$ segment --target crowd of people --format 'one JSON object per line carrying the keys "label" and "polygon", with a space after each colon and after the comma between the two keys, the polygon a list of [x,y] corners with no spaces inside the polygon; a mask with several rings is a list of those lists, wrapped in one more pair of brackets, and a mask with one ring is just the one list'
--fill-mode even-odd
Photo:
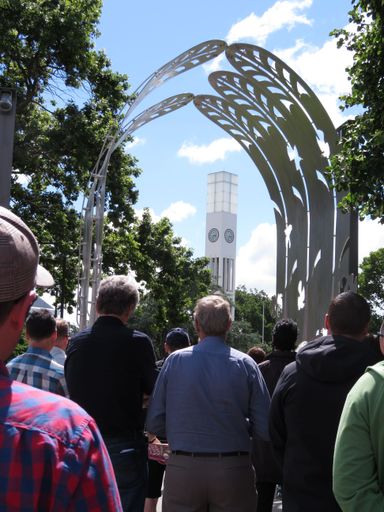
{"label": "crowd of people", "polygon": [[[255,346],[246,354],[227,345],[226,336],[232,324],[230,303],[218,293],[198,299],[192,316],[199,343],[192,345],[187,331],[176,326],[165,335],[164,346],[165,358],[157,362],[150,337],[126,326],[140,300],[136,282],[125,276],[111,276],[101,281],[96,300],[97,319],[93,325],[69,338],[69,327],[66,321],[54,318],[48,310],[30,310],[37,296],[34,288],[53,286],[52,276],[39,265],[39,248],[36,238],[23,220],[0,206],[0,510],[6,512],[59,512],[66,511],[155,512],[161,492],[163,512],[271,512],[277,485],[285,512],[384,511],[384,437],[382,426],[384,406],[384,325],[376,335],[369,334],[370,307],[364,298],[349,290],[332,299],[325,317],[326,334],[297,347],[298,326],[291,318],[278,321],[273,330],[270,354]],[[147,460],[150,446],[167,446],[165,464]],[[25,353],[11,358],[24,326],[28,347]]]}

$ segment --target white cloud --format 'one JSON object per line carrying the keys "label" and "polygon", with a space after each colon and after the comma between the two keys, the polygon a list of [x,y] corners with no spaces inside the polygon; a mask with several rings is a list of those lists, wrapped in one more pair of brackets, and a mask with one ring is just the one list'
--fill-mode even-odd
{"label": "white cloud", "polygon": [[224,160],[229,152],[240,152],[242,149],[236,140],[232,138],[221,138],[213,141],[207,145],[195,145],[187,142],[183,143],[177,154],[180,157],[185,157],[193,164],[199,164],[212,163],[219,160]]}
{"label": "white cloud", "polygon": [[[170,204],[159,216],[152,208],[147,208],[151,216],[153,222],[158,222],[161,218],[166,217],[173,223],[180,222],[196,214],[196,208],[192,205],[183,201],[178,201]],[[135,209],[135,213],[137,218],[141,219],[144,211],[144,209]]]}
{"label": "white cloud", "polygon": [[13,173],[16,178],[16,182],[23,186],[24,187],[28,186],[31,180],[32,179],[30,175],[24,174],[22,174],[18,172],[15,172]]}
{"label": "white cloud", "polygon": [[369,255],[370,252],[375,251],[380,248],[384,248],[384,226],[377,221],[369,219],[367,219],[359,223],[359,241],[358,245],[359,259],[359,265],[363,258]]}
{"label": "white cloud", "polygon": [[[147,211],[148,209],[151,216],[153,222],[158,222],[162,216],[156,215],[155,211],[151,208],[146,208]],[[134,209],[136,216],[139,219],[141,219],[143,215],[144,211],[144,209]]]}
{"label": "white cloud", "polygon": [[[284,0],[279,0],[263,13],[262,15],[258,16],[254,13],[239,21],[231,27],[226,37],[227,44],[231,44],[242,40],[246,40],[261,46],[265,45],[269,35],[284,28],[292,29],[295,25],[300,24],[312,25],[312,21],[303,14],[299,14],[304,10],[312,6],[312,0],[298,0],[294,1]],[[224,57],[223,53],[205,65],[204,68],[207,73],[219,70]]]}
{"label": "white cloud", "polygon": [[166,217],[173,223],[182,221],[196,214],[196,208],[192,205],[183,201],[178,201],[173,203],[161,213],[160,217]]}
{"label": "white cloud", "polygon": [[239,248],[236,263],[236,281],[237,285],[245,285],[248,289],[255,288],[259,290],[263,290],[270,295],[276,294],[276,226],[273,224],[264,223],[258,225],[253,231],[249,240],[245,245]]}
{"label": "white cloud", "polygon": [[283,0],[275,3],[260,16],[252,13],[248,16],[231,27],[226,39],[229,44],[244,39],[255,41],[259,45],[264,45],[269,35],[285,27],[292,29],[295,25],[300,24],[311,25],[312,21],[304,15],[299,13],[305,9],[309,8],[312,4],[312,0],[305,0],[291,1]]}
{"label": "white cloud", "polygon": [[138,137],[134,136],[132,142],[127,143],[127,144],[125,147],[126,150],[129,150],[136,146],[143,145],[146,143],[146,140],[147,139]]}
{"label": "white cloud", "polygon": [[[259,290],[263,290],[270,295],[276,294],[276,225],[264,223],[258,225],[253,231],[250,238],[246,244],[239,248],[236,261],[236,281],[237,285],[245,285],[248,289],[255,288]],[[384,247],[384,226],[377,221],[367,219],[359,223],[359,263],[371,252]]]}
{"label": "white cloud", "polygon": [[[342,113],[338,107],[339,102],[337,97],[350,91],[350,83],[345,69],[352,64],[354,54],[343,47],[338,49],[336,43],[336,39],[333,38],[326,41],[322,47],[317,47],[307,44],[301,40],[297,40],[295,46],[287,49],[279,49],[272,51],[295,71],[314,90],[336,126],[339,126],[342,122],[346,120],[346,115]],[[351,29],[348,25],[347,29]]]}

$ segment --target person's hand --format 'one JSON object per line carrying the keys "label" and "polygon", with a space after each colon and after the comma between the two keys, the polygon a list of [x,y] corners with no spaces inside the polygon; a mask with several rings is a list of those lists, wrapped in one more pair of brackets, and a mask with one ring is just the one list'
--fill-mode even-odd
{"label": "person's hand", "polygon": [[149,433],[148,434],[148,444],[162,444],[160,440],[158,439],[156,435]]}

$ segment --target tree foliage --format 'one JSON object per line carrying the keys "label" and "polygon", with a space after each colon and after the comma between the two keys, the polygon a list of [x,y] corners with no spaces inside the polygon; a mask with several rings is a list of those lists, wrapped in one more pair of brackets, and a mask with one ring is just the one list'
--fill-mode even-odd
{"label": "tree foliage", "polygon": [[[70,309],[75,303],[77,277],[81,198],[106,137],[118,124],[121,109],[130,99],[127,77],[112,70],[110,62],[104,52],[95,50],[95,41],[98,35],[97,26],[101,11],[102,0],[0,0],[0,85],[17,88],[17,106],[11,198],[12,209],[23,218],[37,235],[42,249],[42,262],[53,274],[56,284],[52,292],[56,297],[56,307]],[[112,154],[108,170],[106,199],[105,238],[103,249],[103,271],[105,275],[135,271],[139,280],[145,280],[147,293],[143,302],[150,302],[153,313],[149,330],[157,335],[169,326],[185,322],[195,298],[206,291],[209,278],[204,259],[194,259],[191,251],[181,245],[180,240],[173,236],[171,223],[165,219],[153,224],[147,211],[141,220],[135,218],[133,207],[139,196],[134,180],[140,173],[135,160],[121,147]]]}
{"label": "tree foliage", "polygon": [[[264,291],[258,291],[254,289],[247,290],[245,286],[241,286],[236,289],[235,296],[235,321],[229,340],[234,347],[244,351],[248,350],[251,346],[258,345],[267,350],[271,348],[272,330],[277,318],[277,314],[274,300],[267,295]],[[263,338],[263,323],[264,325],[264,341]]]}
{"label": "tree foliage", "polygon": [[[79,200],[86,187],[90,174],[106,136],[116,126],[120,110],[129,98],[127,93],[129,85],[126,76],[112,71],[110,62],[103,52],[95,50],[94,41],[98,34],[97,25],[101,10],[102,0],[13,0],[2,4],[0,23],[0,85],[16,88],[17,94],[17,107],[13,165],[14,169],[11,191],[11,204],[14,211],[24,218],[37,234],[42,247],[42,260],[54,276],[57,286],[55,290],[57,303],[74,305],[74,291],[77,280],[77,249],[79,241]],[[138,196],[132,178],[140,173],[135,161],[120,148],[116,151],[111,160],[107,194],[108,221],[115,223],[117,218],[130,222],[133,217],[132,205]]]}
{"label": "tree foliage", "polygon": [[128,231],[119,235],[127,238],[126,249],[131,251],[128,257],[113,255],[114,251],[124,251],[124,243],[114,244],[113,240],[116,235],[113,231],[107,234],[104,246],[104,258],[105,268],[109,266],[108,260],[120,260],[120,265],[117,271],[125,273],[131,269],[135,271],[138,282],[145,282],[145,291],[140,305],[133,320],[132,324],[150,334],[160,347],[166,332],[173,327],[185,327],[193,334],[192,321],[192,313],[196,300],[209,292],[211,277],[206,258],[194,258],[192,250],[182,245],[180,238],[174,236],[171,224],[167,218],[162,218],[157,222],[153,222],[147,208],[140,219],[133,223]]}
{"label": "tree foliage", "polygon": [[347,70],[351,84],[351,93],[341,97],[343,110],[355,107],[361,112],[352,120],[345,123],[342,128],[342,137],[339,153],[332,157],[328,176],[334,181],[337,190],[344,190],[348,192],[340,205],[346,210],[357,209],[361,217],[369,216],[379,219],[384,224],[384,37],[384,8],[382,0],[352,0],[352,9],[349,13],[349,20],[353,28],[333,30],[332,34],[337,37],[338,47],[344,46],[353,53],[353,64]]}
{"label": "tree foliage", "polygon": [[370,304],[373,312],[372,319],[370,327],[372,331],[378,331],[384,314],[384,248],[381,248],[376,251],[371,252],[368,256],[364,258],[360,266],[360,272],[358,278],[358,289],[360,294],[363,295]]}

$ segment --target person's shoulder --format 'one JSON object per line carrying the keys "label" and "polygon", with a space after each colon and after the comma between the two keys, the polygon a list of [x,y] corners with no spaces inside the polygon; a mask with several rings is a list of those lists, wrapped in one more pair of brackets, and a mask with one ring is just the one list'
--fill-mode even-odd
{"label": "person's shoulder", "polygon": [[50,369],[61,375],[64,375],[64,366],[56,361],[56,360],[52,358],[50,365]]}
{"label": "person's shoulder", "polygon": [[128,332],[131,337],[136,341],[151,341],[149,336],[143,332],[135,329],[131,329],[127,327],[125,327],[128,335]]}
{"label": "person's shoulder", "polygon": [[72,335],[70,339],[69,348],[76,345],[80,344],[85,341],[89,338],[92,330],[92,327],[88,327]]}
{"label": "person's shoulder", "polygon": [[238,361],[242,361],[246,364],[248,364],[252,366],[253,367],[258,367],[257,363],[254,360],[254,359],[247,354],[239,350],[232,347],[230,347],[230,357],[234,360]]}
{"label": "person's shoulder", "polygon": [[[372,388],[379,385],[381,389],[384,378],[384,361],[380,361],[380,362],[368,367],[363,375],[359,379],[356,387],[360,386],[361,387],[367,389],[371,386]],[[383,390],[384,392],[384,387]]]}
{"label": "person's shoulder", "polygon": [[168,355],[164,361],[163,366],[169,367],[172,363],[176,361],[181,359],[185,360],[192,354],[193,354],[194,349],[199,346],[197,345],[193,345],[180,349],[176,350]]}
{"label": "person's shoulder", "polygon": [[296,380],[297,372],[297,365],[296,361],[293,361],[285,366],[282,371],[280,375],[277,387],[282,388],[291,386],[295,381]]}
{"label": "person's shoulder", "polygon": [[258,364],[259,369],[262,371],[263,371],[270,367],[271,365],[271,360],[269,359],[265,359],[265,360],[259,363]]}
{"label": "person's shoulder", "polygon": [[6,367],[9,368],[13,366],[18,363],[23,361],[25,357],[25,354],[21,354],[11,359],[6,363]]}
{"label": "person's shoulder", "polygon": [[55,438],[67,445],[75,442],[83,433],[90,423],[95,422],[81,407],[74,402],[62,396],[35,388],[17,381],[10,381],[9,388],[9,404],[6,421],[18,428],[22,428],[31,432],[39,432]]}
{"label": "person's shoulder", "polygon": [[67,356],[80,349],[84,346],[86,346],[87,341],[89,341],[91,333],[91,327],[90,327],[78,332],[72,336],[71,336],[66,353]]}

